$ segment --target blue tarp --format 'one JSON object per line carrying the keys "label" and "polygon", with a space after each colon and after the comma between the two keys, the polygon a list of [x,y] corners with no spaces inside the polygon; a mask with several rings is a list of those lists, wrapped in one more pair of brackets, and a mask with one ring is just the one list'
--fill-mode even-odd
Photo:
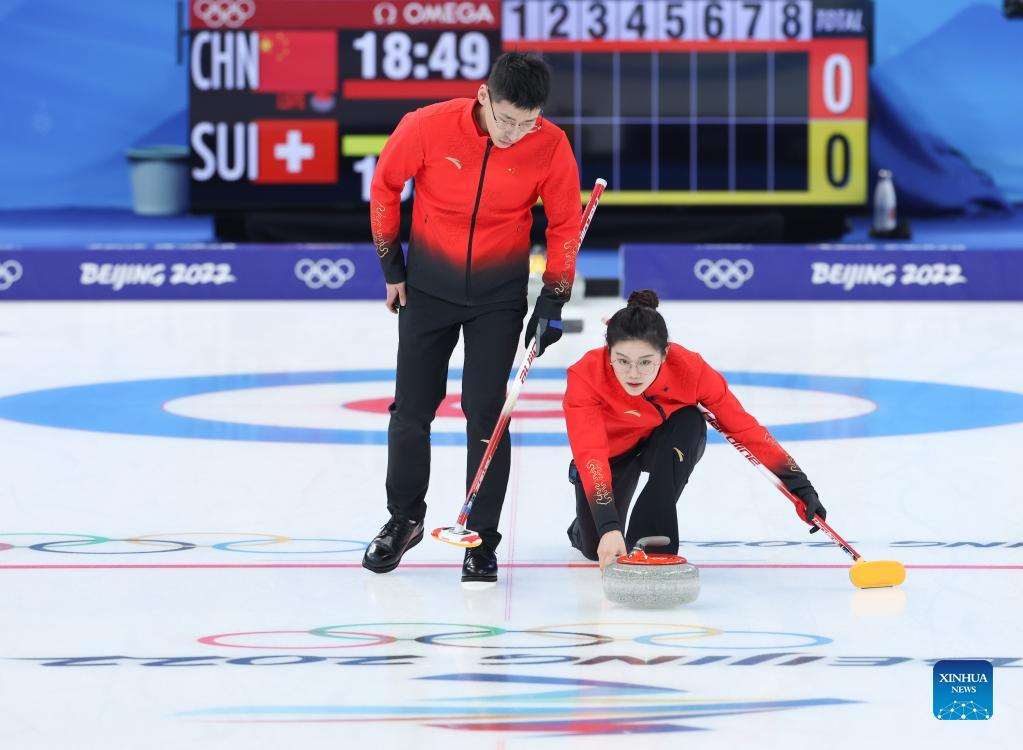
{"label": "blue tarp", "polygon": [[893,171],[899,212],[917,215],[959,211],[974,213],[989,209],[1009,210],[1009,204],[990,176],[974,168],[961,153],[937,137],[916,128],[906,115],[888,95],[876,81],[871,87],[871,108],[872,118],[870,134],[871,192],[879,168]]}

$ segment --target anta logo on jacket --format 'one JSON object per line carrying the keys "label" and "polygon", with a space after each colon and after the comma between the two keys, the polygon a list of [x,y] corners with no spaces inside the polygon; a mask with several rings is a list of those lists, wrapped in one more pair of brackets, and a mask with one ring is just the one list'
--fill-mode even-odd
{"label": "anta logo on jacket", "polygon": [[[560,128],[544,118],[538,131],[530,133],[508,148],[498,148],[477,124],[474,114],[475,99],[458,99],[424,107],[406,115],[389,138],[377,165],[371,188],[371,216],[373,236],[387,283],[403,282],[432,295],[458,304],[477,304],[525,298],[533,207],[540,197],[548,218],[547,257],[543,297],[563,304],[570,295],[578,246],[581,200],[577,166],[568,139]],[[409,177],[415,177],[413,220],[406,262],[400,243],[400,192]]]}

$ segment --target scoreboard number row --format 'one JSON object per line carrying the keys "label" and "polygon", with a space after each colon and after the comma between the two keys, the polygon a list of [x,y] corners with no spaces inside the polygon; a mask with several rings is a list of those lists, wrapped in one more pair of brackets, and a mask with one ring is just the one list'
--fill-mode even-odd
{"label": "scoreboard number row", "polygon": [[505,42],[531,41],[799,41],[812,39],[812,0],[506,0],[503,4],[503,35]]}

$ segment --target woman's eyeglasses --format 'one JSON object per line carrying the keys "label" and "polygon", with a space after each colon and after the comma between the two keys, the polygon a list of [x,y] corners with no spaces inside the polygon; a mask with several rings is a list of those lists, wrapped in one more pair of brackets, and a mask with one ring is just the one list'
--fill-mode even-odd
{"label": "woman's eyeglasses", "polygon": [[611,366],[618,372],[625,374],[635,367],[638,372],[643,375],[647,375],[657,370],[661,363],[661,359],[642,359],[637,362],[633,362],[621,357],[611,357]]}

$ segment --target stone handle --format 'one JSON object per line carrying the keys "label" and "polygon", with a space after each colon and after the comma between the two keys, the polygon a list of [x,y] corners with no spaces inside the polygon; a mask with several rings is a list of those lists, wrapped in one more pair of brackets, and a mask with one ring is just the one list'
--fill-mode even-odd
{"label": "stone handle", "polygon": [[645,551],[648,546],[665,546],[670,544],[670,539],[666,536],[648,536],[640,539],[635,543],[634,550]]}

